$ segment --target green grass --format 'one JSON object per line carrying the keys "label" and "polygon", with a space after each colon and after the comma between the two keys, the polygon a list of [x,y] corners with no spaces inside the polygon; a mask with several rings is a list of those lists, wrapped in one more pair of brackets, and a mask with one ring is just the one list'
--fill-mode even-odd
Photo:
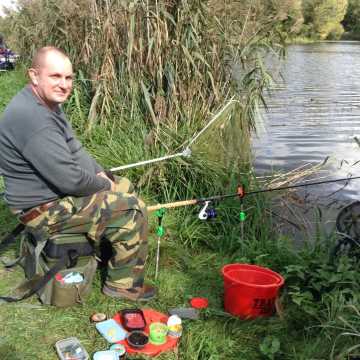
{"label": "green grass", "polygon": [[[248,210],[243,239],[239,220],[240,202],[235,199],[218,204],[219,216],[212,222],[202,222],[197,219],[198,208],[192,207],[168,211],[164,219],[166,234],[162,241],[159,278],[155,282],[156,220],[155,215],[150,215],[150,247],[147,270],[147,279],[158,287],[158,297],[145,306],[166,313],[169,308],[187,306],[190,297],[203,296],[209,299],[209,308],[201,313],[200,319],[195,321],[188,320],[184,321],[183,333],[177,353],[171,352],[159,356],[159,360],[192,359],[215,360],[298,359],[329,359],[336,336],[341,333],[339,316],[352,316],[346,309],[349,304],[358,304],[357,294],[360,290],[360,284],[354,275],[359,269],[357,264],[342,262],[337,269],[327,265],[328,250],[332,240],[325,237],[317,244],[310,244],[298,253],[293,250],[291,240],[283,238],[273,230],[271,217],[263,215],[270,199],[264,197],[245,197],[244,204]],[[96,275],[92,291],[85,305],[62,309],[41,305],[35,297],[17,304],[0,305],[0,359],[48,360],[57,358],[54,348],[55,341],[72,336],[78,337],[90,354],[109,347],[88,319],[93,312],[103,312],[110,316],[133,304],[108,298],[101,293],[100,274]],[[235,175],[224,182],[224,170],[210,159],[195,154],[195,158],[188,161],[176,161],[132,170],[125,174],[139,186],[141,196],[145,198],[148,204],[164,201],[232,192],[239,176]],[[225,313],[222,305],[223,289],[221,269],[225,264],[234,262],[254,263],[269,267],[287,277],[282,299],[285,307],[283,317],[275,316],[270,318],[244,321]],[[106,168],[159,155],[142,146],[145,127],[139,121],[121,121],[122,126],[117,128],[95,128],[90,137],[82,132],[82,121],[74,111],[70,111],[73,125],[87,148]],[[23,70],[0,75],[0,93],[5,95],[1,99],[0,114],[10,99],[24,84]],[[0,294],[7,294],[23,277],[21,269],[11,272],[0,269]],[[0,207],[1,234],[5,235],[16,224],[16,220],[2,201]],[[336,342],[335,355],[353,345],[356,337],[342,337]],[[18,248],[14,246],[1,255],[15,257]],[[354,327],[360,323],[359,317],[353,316]],[[340,277],[339,284],[332,279],[335,275]],[[350,278],[354,279],[350,289],[347,284]],[[269,345],[280,343],[278,349]],[[173,138],[175,147],[179,140]],[[250,175],[246,182],[252,181]]]}
{"label": "green grass", "polygon": [[23,86],[25,82],[25,69],[20,69],[15,72],[0,72],[0,85],[1,89],[0,106],[0,111],[1,113],[7,104],[11,99]]}

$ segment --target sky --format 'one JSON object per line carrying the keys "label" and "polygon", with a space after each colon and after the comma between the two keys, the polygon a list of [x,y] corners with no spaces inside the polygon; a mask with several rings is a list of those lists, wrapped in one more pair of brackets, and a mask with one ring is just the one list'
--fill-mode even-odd
{"label": "sky", "polygon": [[16,0],[0,0],[0,16],[4,15],[3,14],[2,8],[3,6],[10,7],[14,5],[15,2],[16,4]]}

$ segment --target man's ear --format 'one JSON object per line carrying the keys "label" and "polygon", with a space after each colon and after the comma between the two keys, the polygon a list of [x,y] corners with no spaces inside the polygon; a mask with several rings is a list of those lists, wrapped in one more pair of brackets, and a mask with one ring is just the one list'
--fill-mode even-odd
{"label": "man's ear", "polygon": [[32,68],[31,67],[28,71],[28,74],[32,84],[36,86],[37,84],[38,86],[38,73],[36,69]]}

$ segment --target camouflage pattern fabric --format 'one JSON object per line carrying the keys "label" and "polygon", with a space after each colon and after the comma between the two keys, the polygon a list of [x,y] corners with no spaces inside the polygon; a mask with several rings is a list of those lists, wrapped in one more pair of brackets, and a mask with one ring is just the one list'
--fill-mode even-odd
{"label": "camouflage pattern fabric", "polygon": [[35,236],[46,239],[57,233],[86,233],[97,245],[104,236],[112,245],[112,256],[108,263],[108,267],[106,283],[111,286],[118,288],[125,289],[142,286],[144,279],[144,268],[148,252],[147,231],[147,211],[144,202],[138,198],[134,192],[134,188],[128,179],[115,177],[116,191],[102,191],[90,196],[82,197],[68,196],[58,200],[56,204],[36,218],[26,224],[28,228]]}

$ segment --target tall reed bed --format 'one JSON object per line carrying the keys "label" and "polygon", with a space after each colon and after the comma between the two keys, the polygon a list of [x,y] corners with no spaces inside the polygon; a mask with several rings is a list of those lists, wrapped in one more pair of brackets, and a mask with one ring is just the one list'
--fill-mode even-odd
{"label": "tall reed bed", "polygon": [[206,118],[210,111],[219,106],[235,90],[232,73],[234,64],[241,64],[242,80],[236,84],[241,109],[247,116],[244,120],[247,126],[254,126],[251,109],[269,80],[261,64],[259,54],[267,45],[275,50],[274,44],[279,38],[275,26],[280,20],[266,12],[265,1],[243,1],[159,0],[137,0],[133,1],[117,0],[19,0],[19,12],[11,12],[1,26],[9,35],[9,39],[27,60],[36,49],[47,44],[55,44],[69,53],[79,74],[78,80],[87,91],[89,104],[87,116],[87,125],[90,129],[95,123],[105,124],[115,114],[125,118],[133,117],[139,111],[151,128],[157,128],[162,124],[176,128],[183,122],[191,123]]}

